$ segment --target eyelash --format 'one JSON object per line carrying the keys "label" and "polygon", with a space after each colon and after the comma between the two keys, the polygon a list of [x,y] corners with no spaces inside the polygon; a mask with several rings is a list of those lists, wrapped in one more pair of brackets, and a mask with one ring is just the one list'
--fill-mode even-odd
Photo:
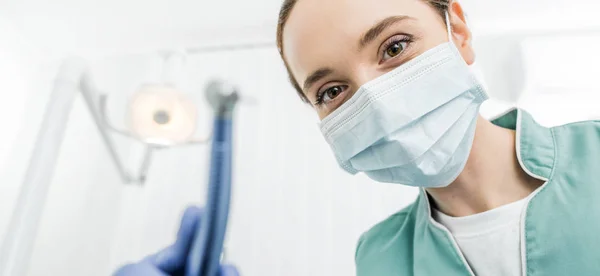
{"label": "eyelash", "polygon": [[403,42],[407,44],[406,48],[397,56],[392,58],[395,58],[403,54],[410,45],[413,41],[413,40],[412,36],[402,34],[404,35],[396,35],[390,38],[383,44],[379,53],[379,57],[382,61],[379,62],[382,63],[382,62],[387,50],[393,45],[399,43],[403,43]]}
{"label": "eyelash", "polygon": [[316,101],[314,103],[315,106],[319,106],[323,105],[324,102],[323,101],[324,94],[325,94],[327,90],[324,91],[317,94]]}
{"label": "eyelash", "polygon": [[326,93],[327,95],[327,91],[333,88],[340,87],[342,92],[343,91],[348,88],[347,87],[346,85],[334,85],[336,86],[332,86],[326,89],[321,92],[318,92],[316,96],[316,100],[314,103],[315,106],[322,106],[324,103],[324,97]]}

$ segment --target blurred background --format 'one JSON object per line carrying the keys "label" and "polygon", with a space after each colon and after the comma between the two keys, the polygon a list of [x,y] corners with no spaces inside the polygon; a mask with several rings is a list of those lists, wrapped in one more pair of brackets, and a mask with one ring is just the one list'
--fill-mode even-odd
{"label": "blurred background", "polygon": [[[0,112],[0,243],[5,233],[22,185],[57,73],[63,58],[76,55],[86,59],[98,90],[108,95],[107,108],[110,120],[119,126],[124,120],[130,98],[142,84],[156,82],[164,77],[164,53],[174,53],[177,62],[171,78],[198,106],[197,136],[209,135],[211,111],[202,99],[204,87],[209,80],[219,78],[236,85],[242,94],[253,97],[255,104],[241,104],[236,112],[235,137],[234,191],[226,248],[226,260],[238,266],[243,275],[354,275],[354,250],[359,235],[375,223],[411,203],[418,191],[407,186],[375,184],[364,176],[350,177],[340,170],[318,130],[316,117],[309,108],[301,103],[290,85],[274,44],[275,25],[281,0],[244,1],[240,0],[203,1],[193,0],[0,0]],[[167,245],[174,240],[180,217],[186,205],[203,205],[207,180],[208,146],[199,145],[159,151],[153,156],[145,185],[125,185],[117,171],[83,98],[79,94],[70,109],[64,137],[55,162],[49,188],[26,275],[108,275],[122,264],[137,260]],[[549,126],[590,119],[600,119],[598,76],[600,59],[597,49],[600,44],[600,2],[593,0],[461,0],[474,33],[478,66],[493,98],[481,108],[483,116],[492,117],[513,106],[525,107],[541,123]],[[139,143],[123,137],[115,137],[115,145],[127,168],[136,167],[140,159]]]}

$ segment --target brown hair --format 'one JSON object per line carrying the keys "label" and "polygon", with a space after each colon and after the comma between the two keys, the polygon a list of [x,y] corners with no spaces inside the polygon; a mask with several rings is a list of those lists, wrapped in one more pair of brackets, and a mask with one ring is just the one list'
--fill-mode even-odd
{"label": "brown hair", "polygon": [[[293,75],[285,58],[283,50],[283,30],[292,10],[296,3],[300,0],[284,0],[284,1],[280,10],[277,29],[277,37],[276,39],[279,52],[288,72],[289,79],[291,83],[296,90],[301,99],[308,104],[310,102],[295,79]],[[448,9],[452,0],[422,0],[429,4],[443,17],[445,17],[445,13]]]}

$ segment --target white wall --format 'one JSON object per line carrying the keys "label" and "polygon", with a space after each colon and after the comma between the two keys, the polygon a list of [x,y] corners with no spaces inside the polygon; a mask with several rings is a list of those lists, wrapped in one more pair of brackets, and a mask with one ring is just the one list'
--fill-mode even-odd
{"label": "white wall", "polygon": [[[0,133],[0,236],[3,236],[11,215],[13,206],[19,191],[20,184],[34,141],[34,137],[41,122],[44,107],[48,98],[49,92],[48,84],[53,74],[42,74],[44,61],[42,53],[28,37],[20,31],[13,21],[0,16],[0,35],[2,42],[0,46],[0,82],[3,88],[0,92],[0,118],[2,118],[2,126]],[[51,67],[50,63],[45,68]],[[40,93],[31,93],[35,91]]]}
{"label": "white wall", "polygon": [[597,80],[597,75],[600,70],[600,56],[597,52],[597,46],[600,42],[600,32],[579,34],[569,34],[525,39],[522,44],[528,76],[528,82],[519,100],[519,104],[534,114],[539,122],[546,125],[556,125],[585,120],[600,120],[600,84]]}

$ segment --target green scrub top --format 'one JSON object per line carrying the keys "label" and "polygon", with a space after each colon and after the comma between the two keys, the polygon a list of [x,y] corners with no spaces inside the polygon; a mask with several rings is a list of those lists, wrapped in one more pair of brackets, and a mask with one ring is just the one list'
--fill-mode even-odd
{"label": "green scrub top", "polygon": [[[522,275],[533,276],[600,275],[600,159],[600,121],[587,121],[549,128],[537,124],[529,114],[519,109],[514,109],[492,122],[498,126],[516,130],[516,149],[519,163],[525,172],[546,183],[533,193],[525,209],[521,222],[521,247]],[[358,276],[390,276],[394,275],[443,276],[475,275],[448,230],[433,219],[427,195],[423,189],[414,203],[371,228],[361,236],[356,250],[355,261]]]}

